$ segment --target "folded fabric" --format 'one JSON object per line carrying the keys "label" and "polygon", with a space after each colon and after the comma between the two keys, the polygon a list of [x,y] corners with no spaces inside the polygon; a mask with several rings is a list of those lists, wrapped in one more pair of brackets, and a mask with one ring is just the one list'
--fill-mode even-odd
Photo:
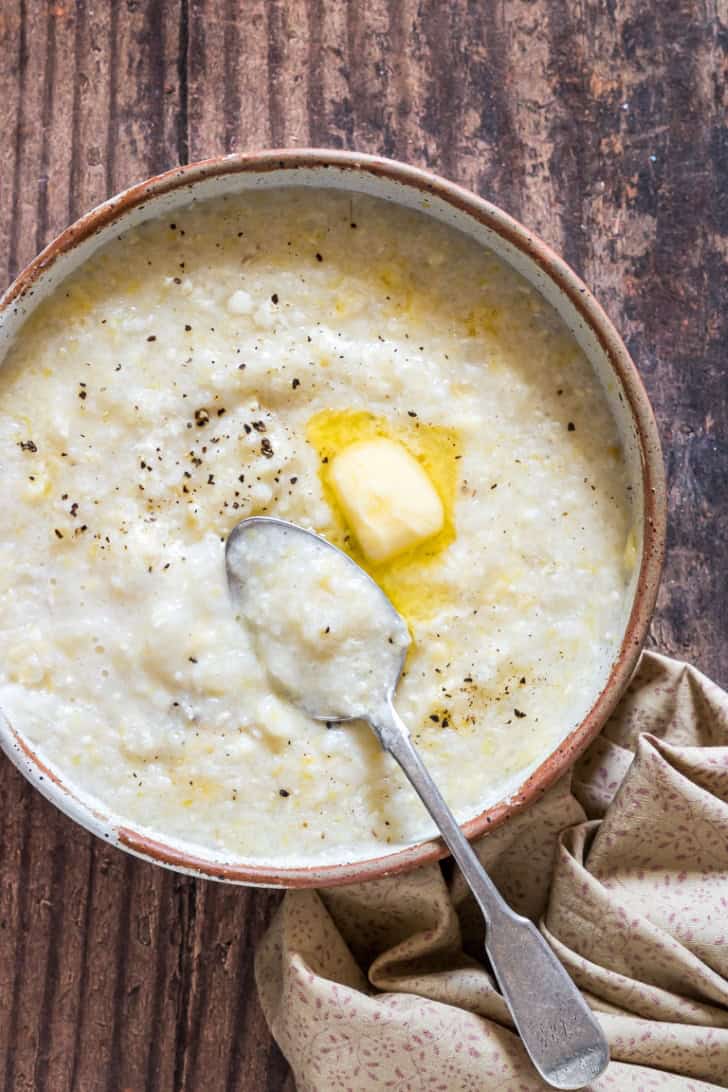
{"label": "folded fabric", "polygon": [[[596,1090],[696,1090],[728,1087],[728,696],[694,668],[646,652],[613,717],[573,770],[538,802],[477,842],[476,851],[511,906],[534,919],[598,1016],[609,1040],[612,1060],[605,1074],[590,1087]],[[527,1092],[548,1087],[535,1075],[483,958],[483,920],[459,874],[434,864],[408,874],[345,888],[288,892],[256,955],[256,979],[268,1026],[290,1063],[300,1092],[394,1090],[398,1092]]]}

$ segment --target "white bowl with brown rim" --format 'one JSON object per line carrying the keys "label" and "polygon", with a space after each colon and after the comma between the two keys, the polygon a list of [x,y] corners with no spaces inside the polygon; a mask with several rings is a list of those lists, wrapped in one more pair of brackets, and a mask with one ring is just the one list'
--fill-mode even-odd
{"label": "white bowl with brown rim", "polygon": [[[477,837],[533,802],[564,774],[599,732],[628,683],[644,641],[656,600],[665,541],[665,483],[659,440],[652,410],[638,373],[620,337],[588,289],[562,259],[518,222],[485,200],[433,174],[397,162],[349,152],[311,149],[274,151],[222,157],[175,169],[131,188],[100,205],[64,231],[17,278],[0,301],[0,363],[22,323],[49,294],[91,254],[121,231],[184,206],[190,201],[257,189],[310,186],[374,196],[424,213],[456,228],[491,250],[532,284],[566,323],[605,388],[611,389],[610,407],[620,432],[640,530],[638,574],[617,656],[587,715],[509,797],[481,812],[463,827],[469,838]],[[99,837],[146,860],[205,878],[262,886],[331,886],[390,875],[435,860],[446,852],[439,841],[425,841],[374,859],[318,865],[282,867],[245,860],[222,861],[148,835],[111,817],[76,794],[42,759],[16,729],[0,714],[0,745],[11,760],[48,800]]]}

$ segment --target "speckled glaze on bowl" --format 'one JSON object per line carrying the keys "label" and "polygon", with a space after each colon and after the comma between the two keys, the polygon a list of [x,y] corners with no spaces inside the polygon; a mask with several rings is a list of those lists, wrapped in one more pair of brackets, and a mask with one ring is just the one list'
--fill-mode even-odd
{"label": "speckled glaze on bowl", "polygon": [[[590,292],[563,260],[506,213],[469,192],[426,171],[381,158],[340,151],[311,149],[274,151],[221,157],[174,169],[131,188],[94,209],[64,231],[18,277],[0,301],[0,362],[21,323],[59,282],[120,231],[198,199],[253,189],[305,185],[373,195],[426,213],[467,233],[517,270],[555,307],[575,336],[604,385],[624,445],[641,531],[641,556],[634,583],[631,607],[618,653],[607,680],[584,720],[529,774],[517,790],[464,825],[465,835],[474,839],[537,799],[570,767],[604,725],[632,674],[654,609],[662,563],[665,534],[665,482],[659,440],[650,404],[636,369],[620,337]],[[427,841],[373,859],[286,868],[247,860],[226,860],[191,852],[184,845],[154,839],[128,825],[121,825],[74,793],[0,714],[0,746],[25,776],[57,807],[101,838],[147,860],[196,876],[248,885],[306,887],[352,883],[394,874],[437,859],[447,852],[439,841]]]}

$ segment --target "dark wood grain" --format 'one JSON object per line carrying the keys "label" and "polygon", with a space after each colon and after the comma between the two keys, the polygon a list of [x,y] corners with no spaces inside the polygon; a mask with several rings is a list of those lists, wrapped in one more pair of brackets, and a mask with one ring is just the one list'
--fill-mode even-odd
{"label": "dark wood grain", "polygon": [[[646,6],[635,0],[504,0],[491,4],[454,0],[244,0],[124,0],[0,0],[0,280],[7,283],[54,233],[108,194],[165,167],[224,151],[307,144],[353,147],[427,165],[493,199],[541,234],[587,279],[626,338],[657,410],[669,475],[670,523],[667,565],[651,642],[728,683],[726,544],[728,540],[728,408],[725,307],[728,218],[725,80],[726,8],[724,0],[685,0]],[[253,984],[252,954],[278,896],[202,883],[152,868],[98,843],[43,802],[4,760],[0,765],[0,1085],[7,1092],[194,1092],[291,1090],[293,1080],[265,1028]]]}

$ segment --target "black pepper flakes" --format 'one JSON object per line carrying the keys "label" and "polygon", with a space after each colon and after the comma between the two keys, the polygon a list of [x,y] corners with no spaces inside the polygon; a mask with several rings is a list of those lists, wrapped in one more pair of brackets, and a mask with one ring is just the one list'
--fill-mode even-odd
{"label": "black pepper flakes", "polygon": [[54,531],[55,536],[59,539],[63,539],[63,535],[61,531],[57,528],[55,528]]}
{"label": "black pepper flakes", "polygon": [[37,446],[33,440],[28,440],[26,441],[20,441],[18,446],[24,451],[32,453],[37,453],[38,449]]}
{"label": "black pepper flakes", "polygon": [[293,378],[292,383],[292,389],[297,389],[300,385],[300,380],[297,378]]}
{"label": "black pepper flakes", "polygon": [[414,418],[418,416],[416,412],[411,410],[407,412],[409,417]]}
{"label": "black pepper flakes", "polygon": [[263,455],[267,458],[272,458],[274,454],[273,448],[270,441],[266,436],[261,442],[261,451]]}
{"label": "black pepper flakes", "polygon": [[264,421],[259,420],[252,422],[252,428],[259,432],[266,432],[266,427]]}
{"label": "black pepper flakes", "polygon": [[279,795],[284,798],[288,798],[291,794],[290,793],[287,789],[283,788],[279,789]]}
{"label": "black pepper flakes", "polygon": [[146,338],[147,342],[154,342],[157,340],[156,335],[150,335]]}
{"label": "black pepper flakes", "polygon": [[517,718],[522,719],[526,717],[527,715],[526,713],[516,708],[514,708],[514,713]]}
{"label": "black pepper flakes", "polygon": [[204,408],[200,408],[195,411],[194,418],[198,427],[203,427],[209,423],[210,417],[209,412]]}
{"label": "black pepper flakes", "polygon": [[567,430],[571,432],[575,431],[575,424],[572,422],[568,422],[567,426]]}
{"label": "black pepper flakes", "polygon": [[273,304],[277,305],[279,302],[279,297],[277,293],[273,293],[271,296],[271,300]]}

